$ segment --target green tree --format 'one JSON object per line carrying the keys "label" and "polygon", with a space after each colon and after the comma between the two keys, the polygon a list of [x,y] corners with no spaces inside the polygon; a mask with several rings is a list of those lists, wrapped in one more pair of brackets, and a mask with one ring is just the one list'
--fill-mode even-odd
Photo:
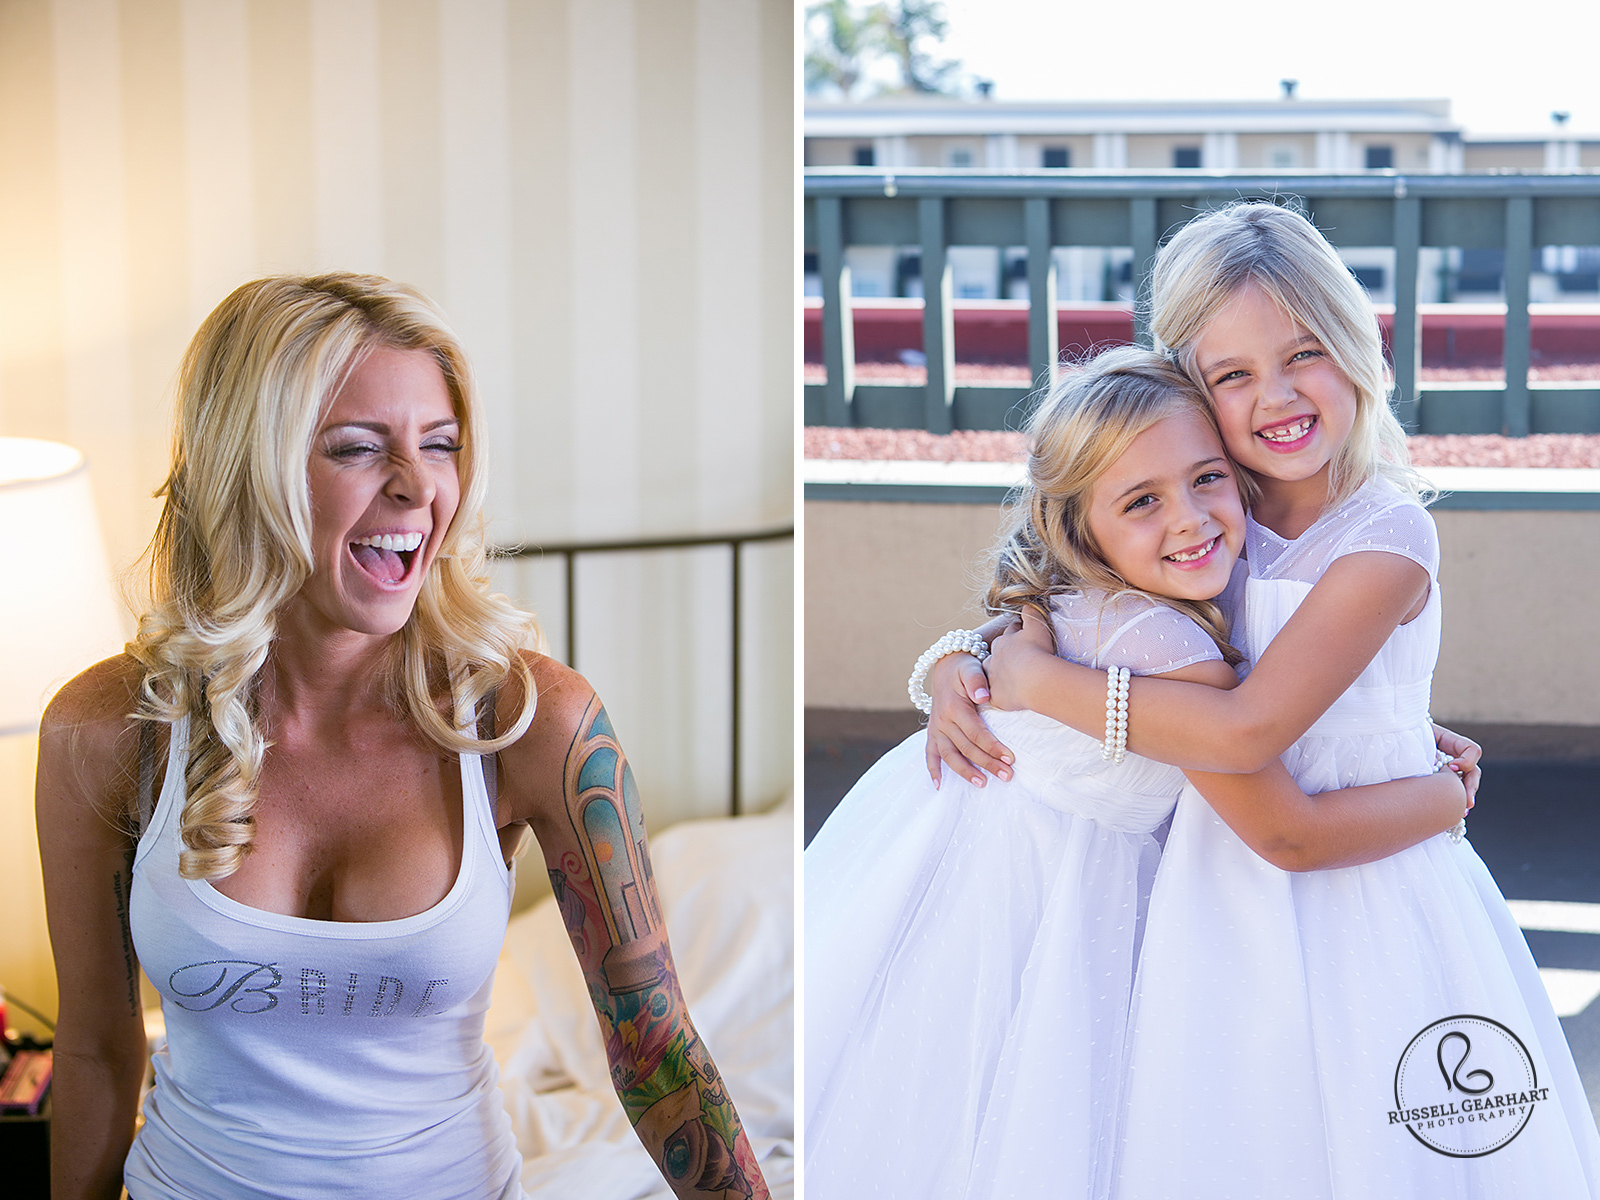
{"label": "green tree", "polygon": [[897,7],[888,11],[887,51],[899,68],[903,91],[925,94],[952,94],[958,89],[961,64],[956,60],[939,58],[932,52],[945,37],[947,22],[940,0],[901,0]]}
{"label": "green tree", "polygon": [[880,87],[880,91],[923,94],[956,94],[962,84],[960,61],[938,57],[935,51],[945,36],[948,23],[940,0],[878,0],[860,9],[848,0],[818,0],[806,9],[805,85],[810,93],[834,91],[849,100],[866,82],[876,62],[890,60],[899,78],[898,86]]}
{"label": "green tree", "polygon": [[805,88],[813,92],[835,90],[845,99],[851,99],[874,59],[885,53],[890,22],[886,5],[880,2],[859,11],[847,0],[820,0],[806,8]]}

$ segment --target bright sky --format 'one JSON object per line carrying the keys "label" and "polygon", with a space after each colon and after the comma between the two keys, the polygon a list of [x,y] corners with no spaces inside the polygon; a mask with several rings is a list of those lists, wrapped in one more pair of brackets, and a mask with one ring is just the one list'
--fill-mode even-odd
{"label": "bright sky", "polygon": [[1483,5],[1441,3],[1437,0],[1353,0],[1309,6],[1205,0],[1100,0],[944,0],[948,26],[944,52],[978,75],[996,80],[996,99],[1252,99],[1277,97],[1281,78],[1298,78],[1302,98],[1449,98],[1453,117],[1471,133],[1546,131],[1552,110],[1570,111],[1573,132],[1600,133],[1600,0],[1529,0]]}

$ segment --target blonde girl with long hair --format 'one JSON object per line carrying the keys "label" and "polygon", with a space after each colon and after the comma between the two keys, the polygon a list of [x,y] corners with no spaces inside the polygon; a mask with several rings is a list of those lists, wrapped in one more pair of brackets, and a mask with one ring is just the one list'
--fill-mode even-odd
{"label": "blonde girl with long hair", "polygon": [[[1158,255],[1151,324],[1159,345],[1209,397],[1228,451],[1258,489],[1245,536],[1249,578],[1232,632],[1252,671],[1228,694],[1140,679],[1129,689],[1129,748],[1184,768],[1196,786],[1180,799],[1153,897],[1135,1006],[1127,1101],[1117,1163],[1118,1197],[1476,1197],[1600,1195],[1600,1141],[1581,1082],[1535,965],[1496,885],[1466,840],[1438,836],[1390,857],[1341,870],[1292,873],[1250,851],[1217,809],[1204,772],[1249,772],[1279,758],[1308,793],[1429,773],[1437,731],[1428,718],[1430,680],[1440,644],[1439,541],[1388,403],[1379,330],[1370,303],[1325,238],[1298,212],[1254,202],[1196,217]],[[1025,619],[1023,631],[999,637],[986,682],[999,706],[1035,708],[1082,730],[1097,727],[1099,679],[1048,654],[1048,631]],[[939,686],[938,739],[965,718],[960,690],[977,690],[977,666],[951,662]]]}
{"label": "blonde girl with long hair", "polygon": [[[481,1031],[514,885],[513,855],[529,828],[536,835],[606,1038],[619,1100],[678,1195],[767,1195],[732,1103],[683,1006],[653,886],[633,776],[603,708],[582,677],[544,656],[534,618],[488,590],[483,516],[487,438],[469,364],[440,312],[418,292],[370,275],[263,278],[236,289],[201,326],[181,366],[173,460],[150,558],[152,599],[126,652],[70,681],[47,710],[40,736],[38,815],[48,917],[60,988],[52,1147],[52,1195],[78,1199],[199,1200],[348,1196],[521,1197],[521,1163]],[[138,967],[160,991],[167,1034],[135,1138],[135,1110],[147,1062]]]}
{"label": "blonde girl with long hair", "polygon": [[[945,1197],[1028,1195],[1107,1196],[1123,1079],[1126,1025],[1149,888],[1160,858],[1160,837],[1185,780],[1179,770],[1110,748],[1035,712],[995,713],[996,724],[1019,754],[1016,778],[983,792],[960,780],[937,791],[924,770],[920,734],[886,755],[850,791],[806,850],[806,1193],[815,1200],[870,1195]],[[1233,581],[1244,525],[1240,477],[1224,452],[1205,396],[1174,366],[1146,351],[1127,349],[1103,355],[1057,385],[1031,418],[1028,479],[1010,504],[987,598],[994,610],[1048,612],[1058,652],[1080,664],[1224,689],[1237,683],[1225,621],[1214,599]],[[1216,802],[1256,850],[1295,867],[1368,860],[1417,842],[1457,822],[1469,797],[1454,773],[1309,800],[1278,763],[1218,791]]]}

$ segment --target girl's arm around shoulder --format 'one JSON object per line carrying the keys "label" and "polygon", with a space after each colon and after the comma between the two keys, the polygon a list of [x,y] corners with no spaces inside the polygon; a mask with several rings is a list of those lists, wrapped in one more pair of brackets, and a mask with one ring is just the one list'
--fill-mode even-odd
{"label": "girl's arm around shoulder", "polygon": [[[1264,769],[1295,742],[1359,676],[1397,627],[1419,610],[1431,582],[1424,567],[1399,554],[1374,551],[1347,555],[1334,561],[1261,656],[1247,680],[1226,694],[1173,679],[1142,677],[1130,683],[1128,748],[1135,753],[1188,770],[1249,774]],[[1032,709],[1096,736],[1104,715],[1104,674],[1051,656],[1008,636],[1000,638],[986,667],[996,706]]]}
{"label": "girl's arm around shoulder", "polygon": [[[539,704],[528,733],[501,754],[501,823],[527,821],[539,841],[560,912],[582,969],[606,1045],[613,1084],[632,1126],[678,1196],[767,1197],[767,1189],[726,1087],[691,1020],[677,979],[651,869],[639,794],[615,728],[597,696],[580,675],[546,657],[529,656]],[[520,703],[514,696],[505,721]]]}
{"label": "girl's arm around shoulder", "polygon": [[114,1200],[121,1192],[123,1162],[132,1138],[138,1094],[146,1059],[138,970],[127,918],[135,847],[127,815],[136,804],[139,730],[128,715],[135,708],[142,671],[128,656],[118,656],[87,670],[60,690],[42,719],[36,789],[36,809],[48,924],[58,979],[59,1007],[54,1047],[52,1194],[72,1200]]}
{"label": "girl's arm around shoulder", "polygon": [[[1303,871],[1360,865],[1392,855],[1454,826],[1472,805],[1472,786],[1451,768],[1429,775],[1349,788],[1312,797],[1305,794],[1280,761],[1276,760],[1251,775],[1187,771],[1185,775],[1227,825],[1261,858],[1285,871]],[[1231,690],[1238,682],[1231,669],[1218,662],[1205,662],[1160,677]],[[1460,765],[1463,772],[1476,777],[1475,762]]]}

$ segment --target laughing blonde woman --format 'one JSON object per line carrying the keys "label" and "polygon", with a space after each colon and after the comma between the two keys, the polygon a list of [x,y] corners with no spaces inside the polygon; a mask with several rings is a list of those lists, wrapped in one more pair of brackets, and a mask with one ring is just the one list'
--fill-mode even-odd
{"label": "laughing blonde woman", "polygon": [[[49,919],[60,987],[52,1183],[55,1197],[145,1200],[233,1200],[328,1196],[521,1197],[521,1164],[481,1029],[512,897],[512,855],[529,828],[536,836],[605,1035],[616,1092],[641,1139],[678,1195],[767,1195],[731,1100],[684,1007],[657,903],[634,778],[603,707],[583,677],[538,653],[534,619],[487,590],[483,515],[485,434],[468,364],[440,313],[417,293],[374,276],[334,275],[259,279],[233,292],[202,325],[183,362],[173,463],[151,556],[153,600],[125,654],[91,668],[59,693],[42,726],[37,804]],[[138,981],[141,965],[160,993],[168,1033],[135,1137],[135,1110],[147,1060]]]}

